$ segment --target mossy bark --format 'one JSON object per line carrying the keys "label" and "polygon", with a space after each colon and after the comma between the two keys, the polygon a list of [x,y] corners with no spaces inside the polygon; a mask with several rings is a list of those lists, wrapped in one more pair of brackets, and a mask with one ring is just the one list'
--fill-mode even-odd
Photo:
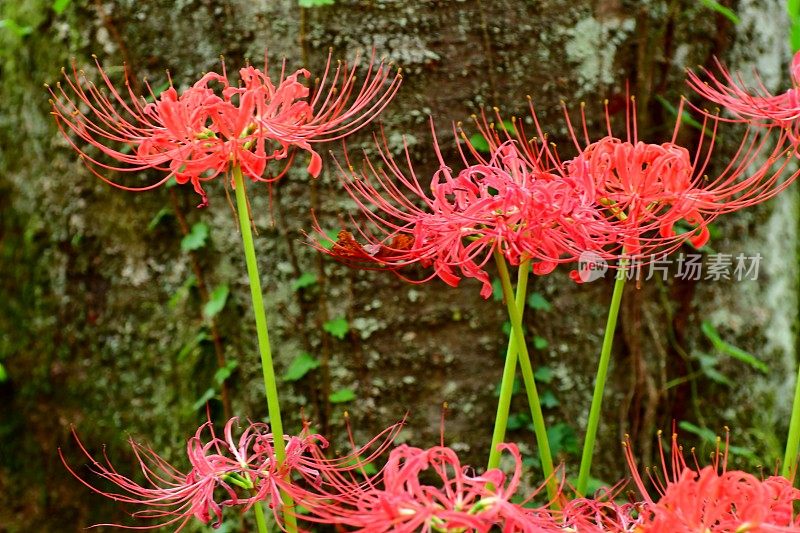
{"label": "mossy bark", "polygon": [[[735,66],[756,65],[772,88],[785,87],[789,53],[785,26],[762,22],[784,19],[782,2],[741,1],[732,6],[743,19],[737,26],[696,1],[549,0],[420,2],[338,0],[330,6],[302,10],[295,0],[72,1],[63,13],[55,13],[49,0],[25,0],[0,6],[0,18],[17,23],[0,29],[0,288],[0,359],[9,376],[0,386],[0,494],[0,531],[76,531],[93,523],[131,520],[118,506],[89,493],[61,466],[58,447],[72,465],[84,464],[69,431],[74,424],[89,450],[99,457],[103,443],[121,472],[136,470],[124,441],[130,434],[181,465],[185,440],[207,415],[193,404],[213,385],[218,362],[198,289],[185,283],[199,269],[210,289],[227,283],[231,294],[216,324],[226,359],[239,362],[229,382],[234,414],[255,419],[266,415],[237,229],[220,180],[209,186],[211,206],[198,211],[194,193],[186,188],[135,194],[114,190],[90,176],[61,137],[51,119],[43,82],[55,82],[71,58],[92,77],[91,53],[119,80],[123,61],[135,77],[160,87],[168,68],[178,87],[217,67],[221,53],[232,70],[249,58],[258,64],[267,48],[274,66],[284,56],[290,69],[303,65],[318,73],[331,45],[337,58],[372,48],[404,67],[404,86],[381,118],[391,146],[399,150],[404,133],[421,176],[433,168],[428,116],[433,117],[446,156],[455,161],[450,121],[466,121],[483,106],[498,105],[509,115],[525,116],[530,94],[554,141],[566,139],[559,101],[574,105],[584,99],[593,124],[598,124],[606,97],[614,114],[624,109],[625,82],[639,100],[640,137],[661,141],[675,122],[656,95],[673,102],[685,91],[683,69],[720,55]],[[343,446],[345,407],[361,440],[410,413],[403,439],[421,447],[438,443],[441,404],[448,403],[445,439],[475,465],[485,464],[502,364],[504,306],[480,299],[476,282],[466,280],[455,290],[437,281],[411,286],[386,273],[351,271],[321,257],[303,242],[313,206],[323,227],[333,229],[354,208],[337,185],[331,161],[318,182],[306,177],[302,154],[290,175],[271,190],[253,191],[251,200],[277,363],[282,370],[304,350],[327,363],[298,381],[280,384],[289,432],[300,429],[301,412]],[[797,195],[790,190],[780,201],[724,221],[716,251],[763,255],[763,273],[756,282],[645,282],[626,291],[598,444],[596,476],[612,483],[626,474],[617,443],[623,433],[632,433],[644,461],[651,462],[654,431],[682,419],[715,431],[731,425],[736,443],[748,447],[760,462],[770,466],[779,455],[795,370]],[[534,365],[550,367],[554,377],[545,387],[555,397],[546,417],[563,434],[560,458],[575,475],[578,457],[571,440],[582,437],[612,280],[575,286],[563,268],[530,284],[553,305],[549,312],[528,310],[526,325],[548,345],[534,352]],[[711,349],[699,326],[708,318],[730,342],[759,356],[771,366],[767,376],[723,357],[719,369],[737,384],[726,387],[702,377],[668,388],[669,382],[699,368],[695,355]],[[209,241],[194,257],[181,250],[182,233],[175,209],[191,224],[203,221],[210,229]],[[323,332],[322,323],[345,316],[351,328],[343,340]],[[344,387],[355,390],[357,401],[330,405],[326,396]],[[532,433],[523,427],[509,434],[533,458]],[[292,282],[308,271],[318,278],[314,285],[293,291]],[[351,152],[370,147],[369,131],[350,141]],[[223,407],[212,399],[211,415],[221,419]],[[515,412],[525,412],[524,395],[518,395]]]}

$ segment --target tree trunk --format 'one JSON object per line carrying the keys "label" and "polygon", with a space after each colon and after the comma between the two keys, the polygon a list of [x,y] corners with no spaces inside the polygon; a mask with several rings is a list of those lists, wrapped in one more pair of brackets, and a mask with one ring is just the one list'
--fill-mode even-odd
{"label": "tree trunk", "polygon": [[[154,89],[162,88],[168,68],[177,88],[185,87],[204,72],[218,68],[221,53],[230,72],[249,59],[258,67],[267,48],[275,75],[284,56],[289,70],[305,66],[318,76],[331,46],[335,58],[352,58],[359,50],[387,57],[404,69],[403,87],[381,117],[391,147],[399,155],[405,134],[419,177],[435,171],[429,120],[432,116],[446,158],[458,167],[451,122],[466,123],[485,106],[498,106],[506,116],[527,116],[529,94],[552,140],[569,151],[560,100],[576,114],[583,100],[596,139],[603,135],[603,99],[617,121],[624,112],[626,82],[637,99],[640,137],[654,143],[668,140],[675,120],[665,104],[686,93],[684,67],[713,64],[714,55],[747,72],[754,65],[774,91],[788,86],[788,33],[782,1],[742,0],[731,6],[741,19],[738,24],[695,1],[458,0],[442,1],[336,0],[333,5],[303,9],[293,0],[73,1],[59,14],[48,0],[23,0],[0,5],[0,18],[17,23],[0,28],[0,288],[0,361],[9,375],[0,387],[0,482],[0,531],[77,531],[93,523],[131,522],[124,509],[84,489],[60,463],[58,448],[81,476],[92,477],[69,432],[74,425],[88,450],[99,458],[102,444],[121,473],[137,470],[124,439],[142,440],[182,467],[185,442],[207,415],[200,399],[213,387],[210,415],[219,422],[225,415],[214,374],[227,360],[239,363],[227,383],[233,415],[259,420],[266,416],[241,245],[222,178],[209,185],[210,207],[200,210],[190,186],[135,194],[112,189],[88,173],[51,121],[44,82],[55,83],[71,59],[94,78],[91,54],[121,83],[123,62],[138,81],[147,78]],[[478,283],[467,279],[454,289],[437,280],[413,286],[387,273],[353,271],[322,257],[304,242],[312,207],[323,228],[335,230],[355,209],[339,186],[330,156],[319,181],[308,178],[302,154],[290,174],[275,186],[249,188],[278,372],[304,351],[320,360],[322,365],[298,380],[280,383],[287,432],[298,432],[303,414],[338,446],[346,446],[345,409],[360,442],[408,414],[403,440],[422,447],[438,443],[442,403],[448,403],[444,440],[478,468],[486,462],[505,345],[503,305],[480,297]],[[711,244],[714,252],[763,256],[758,281],[644,281],[626,289],[592,475],[612,484],[627,474],[618,441],[630,432],[643,462],[652,464],[656,431],[682,420],[715,433],[730,425],[733,443],[748,450],[732,460],[772,468],[782,451],[795,375],[797,304],[797,194],[792,188],[775,202],[722,220]],[[528,309],[525,319],[531,335],[539,337],[533,366],[550,368],[553,378],[540,386],[552,398],[545,414],[568,474],[575,475],[613,280],[575,286],[565,266],[530,283],[552,309]],[[700,329],[707,320],[727,342],[758,356],[770,366],[766,375],[717,351]],[[221,284],[230,287],[228,301],[212,326],[201,317],[204,300]],[[186,229],[200,222],[210,228],[206,245],[191,254],[180,247]],[[720,384],[701,372],[700,353],[708,353],[733,385]],[[528,457],[536,457],[532,431],[522,427],[508,433]],[[347,142],[351,157],[359,161],[362,146],[372,154],[370,127]],[[343,317],[350,329],[342,340],[322,330],[325,322]],[[331,404],[327,396],[342,389],[354,390],[355,401]],[[310,272],[317,282],[296,290],[291,283]],[[526,412],[524,393],[514,397],[513,414]],[[704,444],[689,428],[682,442]],[[725,166],[723,149],[714,165]],[[534,465],[529,483],[540,480]],[[726,147],[737,140],[720,136]]]}

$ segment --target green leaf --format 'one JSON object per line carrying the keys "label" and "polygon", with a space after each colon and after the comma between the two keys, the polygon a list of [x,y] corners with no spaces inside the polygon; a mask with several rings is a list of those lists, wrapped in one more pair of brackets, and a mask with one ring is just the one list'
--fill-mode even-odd
{"label": "green leaf", "polygon": [[680,429],[682,429],[699,437],[703,440],[709,443],[715,443],[717,436],[714,432],[707,428],[701,427],[687,421],[681,421],[678,425]]}
{"label": "green leaf", "polygon": [[286,371],[282,376],[285,381],[296,381],[304,377],[309,372],[319,367],[321,362],[316,358],[306,352],[302,352],[294,358]]}
{"label": "green leaf", "polygon": [[[541,461],[537,456],[533,455],[525,455],[522,462],[524,467],[531,469],[541,469]],[[518,494],[514,496],[521,498],[525,498],[525,495]]]}
{"label": "green leaf", "polygon": [[195,402],[192,406],[192,410],[197,410],[205,406],[205,404],[216,396],[216,392],[213,387],[207,389]]}
{"label": "green leaf", "polygon": [[186,280],[176,291],[170,298],[168,302],[168,307],[173,310],[178,304],[182,300],[186,297],[190,289],[194,286],[196,286],[196,279],[194,275],[190,275]]}
{"label": "green leaf", "polygon": [[8,379],[8,374],[5,367],[1,362],[0,365],[0,383],[6,382]]}
{"label": "green leaf", "polygon": [[196,348],[204,341],[209,339],[208,334],[203,330],[196,335],[188,342],[182,346],[177,355],[177,360],[180,361],[184,359]]}
{"label": "green leaf", "polygon": [[527,304],[531,309],[539,311],[548,312],[552,310],[552,306],[539,292],[535,292],[528,296]]}
{"label": "green leaf", "polygon": [[359,474],[374,475],[378,473],[378,469],[373,462],[364,462],[360,457],[358,458],[353,457],[349,459],[345,462],[343,466],[350,467],[355,467],[359,470],[356,470]]}
{"label": "green leaf", "polygon": [[547,433],[553,457],[561,453],[574,454],[578,452],[578,441],[576,432],[572,427],[565,423],[558,423],[548,428]]}
{"label": "green leaf", "polygon": [[[600,479],[589,476],[587,483],[586,493],[588,497],[595,494],[600,490],[611,486],[609,483]],[[570,476],[567,481],[573,486],[577,485],[578,478]]]}
{"label": "green leaf", "polygon": [[504,298],[501,279],[495,277],[492,281],[492,297],[494,301],[498,302],[502,302]]}
{"label": "green leaf", "polygon": [[355,400],[356,398],[355,392],[353,390],[345,388],[346,389],[341,389],[330,394],[328,399],[330,403],[336,404],[349,402]]}
{"label": "green leaf", "polygon": [[147,227],[147,231],[150,232],[154,230],[165,218],[173,215],[172,210],[166,207],[165,207],[160,210],[156,214],[150,221]]}
{"label": "green leaf", "polygon": [[238,366],[238,361],[232,360],[227,362],[225,366],[217,370],[214,375],[214,380],[217,384],[221,386],[223,382],[227,380]]}
{"label": "green leaf", "polygon": [[315,274],[308,272],[303,272],[292,284],[292,289],[296,291],[302,289],[309,287],[317,283],[317,277]]}
{"label": "green leaf", "polygon": [[477,133],[470,136],[469,142],[476,151],[486,153],[490,153],[490,146],[488,142],[483,135]]}
{"label": "green leaf", "polygon": [[[686,124],[698,130],[703,131],[705,135],[711,135],[711,133],[699,122],[694,118],[691,115],[688,111],[684,110],[681,115],[681,122]],[[656,100],[673,116],[677,118],[678,110],[674,105],[661,95],[655,95]]]}
{"label": "green leaf", "polygon": [[501,329],[502,331],[506,336],[510,336],[512,332],[512,326],[510,321],[506,321],[502,324]]}
{"label": "green leaf", "polygon": [[229,293],[228,285],[224,284],[215,288],[209,296],[209,301],[204,306],[203,311],[203,315],[206,320],[210,320],[222,311],[226,304]]}
{"label": "green leaf", "polygon": [[62,14],[65,10],[70,4],[72,0],[54,0],[52,7],[53,11],[58,15]]}
{"label": "green leaf", "polygon": [[514,413],[509,416],[507,422],[507,429],[513,431],[522,429],[527,427],[531,423],[531,419],[529,414],[524,413]]}
{"label": "green leaf", "polygon": [[708,378],[720,384],[728,386],[733,386],[733,384],[727,377],[717,370],[716,366],[719,362],[719,358],[705,353],[695,354],[695,357],[700,363],[702,373]]}
{"label": "green leaf", "polygon": [[298,0],[299,6],[303,8],[311,8],[329,5],[333,5],[335,0]]}
{"label": "green leaf", "polygon": [[332,249],[337,242],[338,238],[339,231],[330,229],[323,231],[327,237],[327,239],[320,240],[318,243],[323,249],[328,250]]}
{"label": "green leaf", "polygon": [[[159,97],[161,93],[167,90],[170,86],[169,81],[165,81],[160,85],[152,88],[152,94],[148,94],[144,100],[149,103],[153,102]],[[167,188],[173,187],[177,185],[177,181],[172,177],[167,183]]]}
{"label": "green leaf", "polygon": [[[707,428],[697,426],[689,422],[683,421],[678,424],[681,429],[698,436],[707,444],[712,446],[716,446],[718,437],[714,432]],[[741,456],[746,458],[754,464],[763,464],[762,460],[751,450],[747,448],[738,446],[728,446],[728,451],[733,455]]]}
{"label": "green leaf", "polygon": [[717,331],[709,321],[703,321],[701,325],[701,330],[704,334],[711,342],[715,349],[722,353],[747,364],[753,368],[764,373],[768,373],[769,367],[762,361],[753,355],[743,350],[728,343],[722,339]]}
{"label": "green leaf", "polygon": [[708,8],[713,10],[722,15],[728,19],[734,24],[739,24],[741,20],[735,11],[721,4],[715,0],[699,0],[701,4]]}
{"label": "green leaf", "polygon": [[540,400],[542,407],[547,408],[554,408],[559,406],[560,402],[553,392],[554,391],[549,390],[545,390],[541,395]]}
{"label": "green leaf", "polygon": [[549,367],[545,366],[537,367],[534,373],[534,377],[537,382],[548,384],[551,383],[554,377],[554,372]]}
{"label": "green leaf", "polygon": [[193,225],[189,233],[181,240],[181,249],[184,251],[190,251],[197,250],[205,246],[207,238],[208,238],[209,230],[208,226],[202,222],[198,222]]}
{"label": "green leaf", "polygon": [[[234,525],[234,521],[229,520],[222,523],[219,528],[214,529],[214,533],[235,533],[239,525]],[[301,512],[299,508],[297,512]]]}
{"label": "green leaf", "polygon": [[543,350],[547,348],[549,346],[549,342],[544,338],[540,336],[534,336],[533,339],[533,343],[535,348],[539,350]]}
{"label": "green leaf", "polygon": [[739,446],[729,446],[728,451],[733,455],[742,456],[746,458],[754,464],[763,464],[762,460],[751,450],[747,448]]}
{"label": "green leaf", "polygon": [[5,28],[12,32],[18,37],[25,37],[33,32],[33,27],[29,26],[22,26],[12,19],[0,19],[0,29]]}
{"label": "green leaf", "polygon": [[344,317],[339,317],[328,321],[323,324],[323,330],[335,337],[341,340],[344,339],[349,330],[349,325],[347,319]]}
{"label": "green leaf", "polygon": [[515,130],[514,124],[512,121],[508,120],[504,120],[501,124],[502,129],[508,132],[509,133],[513,134]]}

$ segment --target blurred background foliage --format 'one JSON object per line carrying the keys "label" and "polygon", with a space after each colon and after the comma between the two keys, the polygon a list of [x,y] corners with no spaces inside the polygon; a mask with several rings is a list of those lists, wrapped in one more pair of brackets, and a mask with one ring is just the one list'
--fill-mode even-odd
{"label": "blurred background foliage", "polygon": [[[574,107],[585,100],[592,127],[598,124],[606,98],[617,121],[624,108],[626,81],[639,104],[640,136],[657,143],[672,131],[686,66],[711,65],[715,56],[746,73],[757,67],[769,88],[786,88],[790,46],[797,47],[799,7],[776,0],[452,0],[8,0],[0,4],[0,400],[0,532],[77,531],[97,522],[132,522],[124,509],[88,492],[63,468],[57,450],[83,475],[91,475],[70,434],[73,425],[92,454],[107,452],[121,472],[137,470],[125,441],[129,437],[146,442],[181,467],[185,440],[206,417],[206,404],[215,421],[232,415],[260,419],[265,416],[246,282],[234,220],[220,179],[209,187],[211,206],[196,210],[197,197],[184,186],[137,194],[116,191],[90,176],[56,130],[42,83],[54,83],[71,62],[94,77],[93,53],[113,79],[121,81],[124,64],[134,78],[164,89],[167,68],[179,89],[217,65],[222,54],[231,70],[268,52],[271,62],[320,72],[330,47],[341,58],[372,48],[404,68],[405,80],[398,97],[381,116],[391,148],[399,152],[404,134],[421,176],[434,169],[428,116],[433,117],[447,157],[454,158],[450,121],[466,121],[485,106],[497,105],[508,115],[525,116],[529,93],[555,141],[566,139],[559,101]],[[322,258],[303,242],[312,207],[324,228],[334,231],[355,206],[340,192],[330,159],[321,180],[308,179],[303,160],[277,187],[251,189],[262,272],[266,272],[271,326],[289,431],[299,430],[302,413],[338,446],[346,445],[343,413],[348,410],[359,441],[409,414],[401,440],[424,447],[438,442],[441,404],[449,402],[445,439],[473,465],[485,464],[504,349],[504,311],[497,301],[482,301],[472,280],[453,290],[437,281],[411,286],[388,274],[351,271]],[[773,468],[781,453],[795,371],[797,310],[797,193],[793,188],[774,202],[716,223],[710,250],[763,255],[758,281],[647,280],[626,292],[599,441],[597,481],[614,482],[625,474],[618,441],[629,432],[644,464],[652,463],[656,430],[678,426],[684,442],[706,453],[725,424],[733,428],[733,461],[740,466]],[[526,319],[556,457],[574,474],[610,292],[610,279],[576,287],[563,269],[533,281]],[[538,467],[523,396],[516,396],[510,438],[520,443],[535,485]],[[371,150],[369,128],[347,142],[352,155]],[[734,131],[719,138],[722,146],[736,146]],[[248,528],[234,516],[225,531]]]}

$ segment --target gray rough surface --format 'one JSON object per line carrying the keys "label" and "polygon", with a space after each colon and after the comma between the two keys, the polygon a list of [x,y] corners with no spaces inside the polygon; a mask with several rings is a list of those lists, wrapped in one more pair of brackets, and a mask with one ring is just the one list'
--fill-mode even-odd
{"label": "gray rough surface", "polygon": [[[84,491],[59,463],[57,446],[77,465],[79,458],[68,433],[74,423],[91,452],[99,453],[105,442],[120,471],[134,467],[123,440],[129,434],[179,462],[184,441],[205,414],[191,406],[208,387],[216,367],[212,343],[204,342],[181,361],[176,356],[202,327],[199,296],[192,290],[173,307],[167,304],[193,270],[174,217],[168,217],[152,231],[145,230],[156,212],[170,205],[167,190],[132,195],[105,186],[86,172],[52,124],[42,82],[54,82],[71,55],[89,72],[92,52],[109,68],[126,62],[137,75],[160,85],[167,67],[179,86],[216,67],[221,53],[231,69],[264,53],[319,71],[330,45],[341,58],[372,47],[404,67],[405,79],[401,92],[381,117],[392,141],[407,133],[420,173],[431,167],[429,115],[435,118],[440,139],[447,139],[450,120],[466,120],[483,105],[498,105],[509,114],[523,115],[529,93],[555,138],[565,135],[558,102],[584,100],[598,117],[604,97],[619,102],[628,78],[640,104],[642,137],[660,138],[672,119],[652,96],[658,93],[674,101],[682,91],[683,68],[720,55],[739,66],[756,65],[770,87],[786,87],[787,39],[781,1],[740,1],[734,7],[744,19],[738,27],[693,1],[452,1],[337,0],[335,5],[302,11],[293,0],[75,1],[59,16],[46,0],[22,0],[0,5],[0,16],[35,29],[24,38],[0,28],[0,287],[0,357],[11,378],[0,386],[0,494],[0,531],[76,531],[92,523],[127,519],[119,509]],[[473,281],[453,290],[439,282],[410,286],[388,274],[356,272],[319,258],[302,241],[301,229],[310,228],[309,207],[316,202],[323,227],[335,227],[339,216],[353,206],[340,193],[330,163],[320,181],[312,184],[299,164],[273,192],[251,189],[260,265],[266,275],[272,338],[279,372],[302,350],[330,358],[331,389],[353,388],[359,399],[347,405],[359,440],[410,413],[402,439],[425,447],[438,441],[441,402],[449,403],[446,440],[479,466],[485,459],[501,366],[503,309],[496,301],[483,302]],[[797,310],[797,194],[792,190],[775,203],[723,221],[715,250],[763,254],[765,271],[757,283],[647,283],[626,293],[598,448],[596,476],[613,482],[624,474],[617,442],[623,433],[632,432],[645,462],[650,462],[654,431],[683,418],[717,431],[726,424],[733,428],[735,443],[751,448],[758,460],[771,465],[780,453],[794,380]],[[535,353],[536,365],[553,369],[551,388],[561,404],[547,411],[548,422],[568,421],[582,435],[611,287],[608,282],[574,286],[561,269],[531,284],[554,305],[550,313],[528,313],[528,328],[550,344]],[[176,197],[190,224],[202,220],[211,228],[210,243],[198,260],[210,287],[227,282],[232,292],[218,324],[227,358],[241,363],[232,380],[233,413],[260,419],[265,413],[247,286],[235,223],[220,182],[210,185],[211,207],[195,211],[193,193],[180,189]],[[703,319],[710,319],[727,340],[762,357],[772,369],[766,377],[732,361],[721,369],[736,380],[734,389],[697,379],[703,399],[695,406],[689,384],[666,389],[664,384],[688,372],[678,354],[711,349],[698,330]],[[289,428],[299,428],[300,407],[343,444],[343,405],[326,406],[320,373],[281,388]],[[343,342],[323,334],[318,325],[338,315],[348,317],[352,330]],[[289,289],[290,283],[307,270],[325,281],[300,294]],[[529,431],[511,432],[527,453],[533,453]],[[349,146],[369,148],[369,133],[362,133]],[[561,455],[575,471],[576,455]],[[513,410],[525,410],[522,396]]]}

